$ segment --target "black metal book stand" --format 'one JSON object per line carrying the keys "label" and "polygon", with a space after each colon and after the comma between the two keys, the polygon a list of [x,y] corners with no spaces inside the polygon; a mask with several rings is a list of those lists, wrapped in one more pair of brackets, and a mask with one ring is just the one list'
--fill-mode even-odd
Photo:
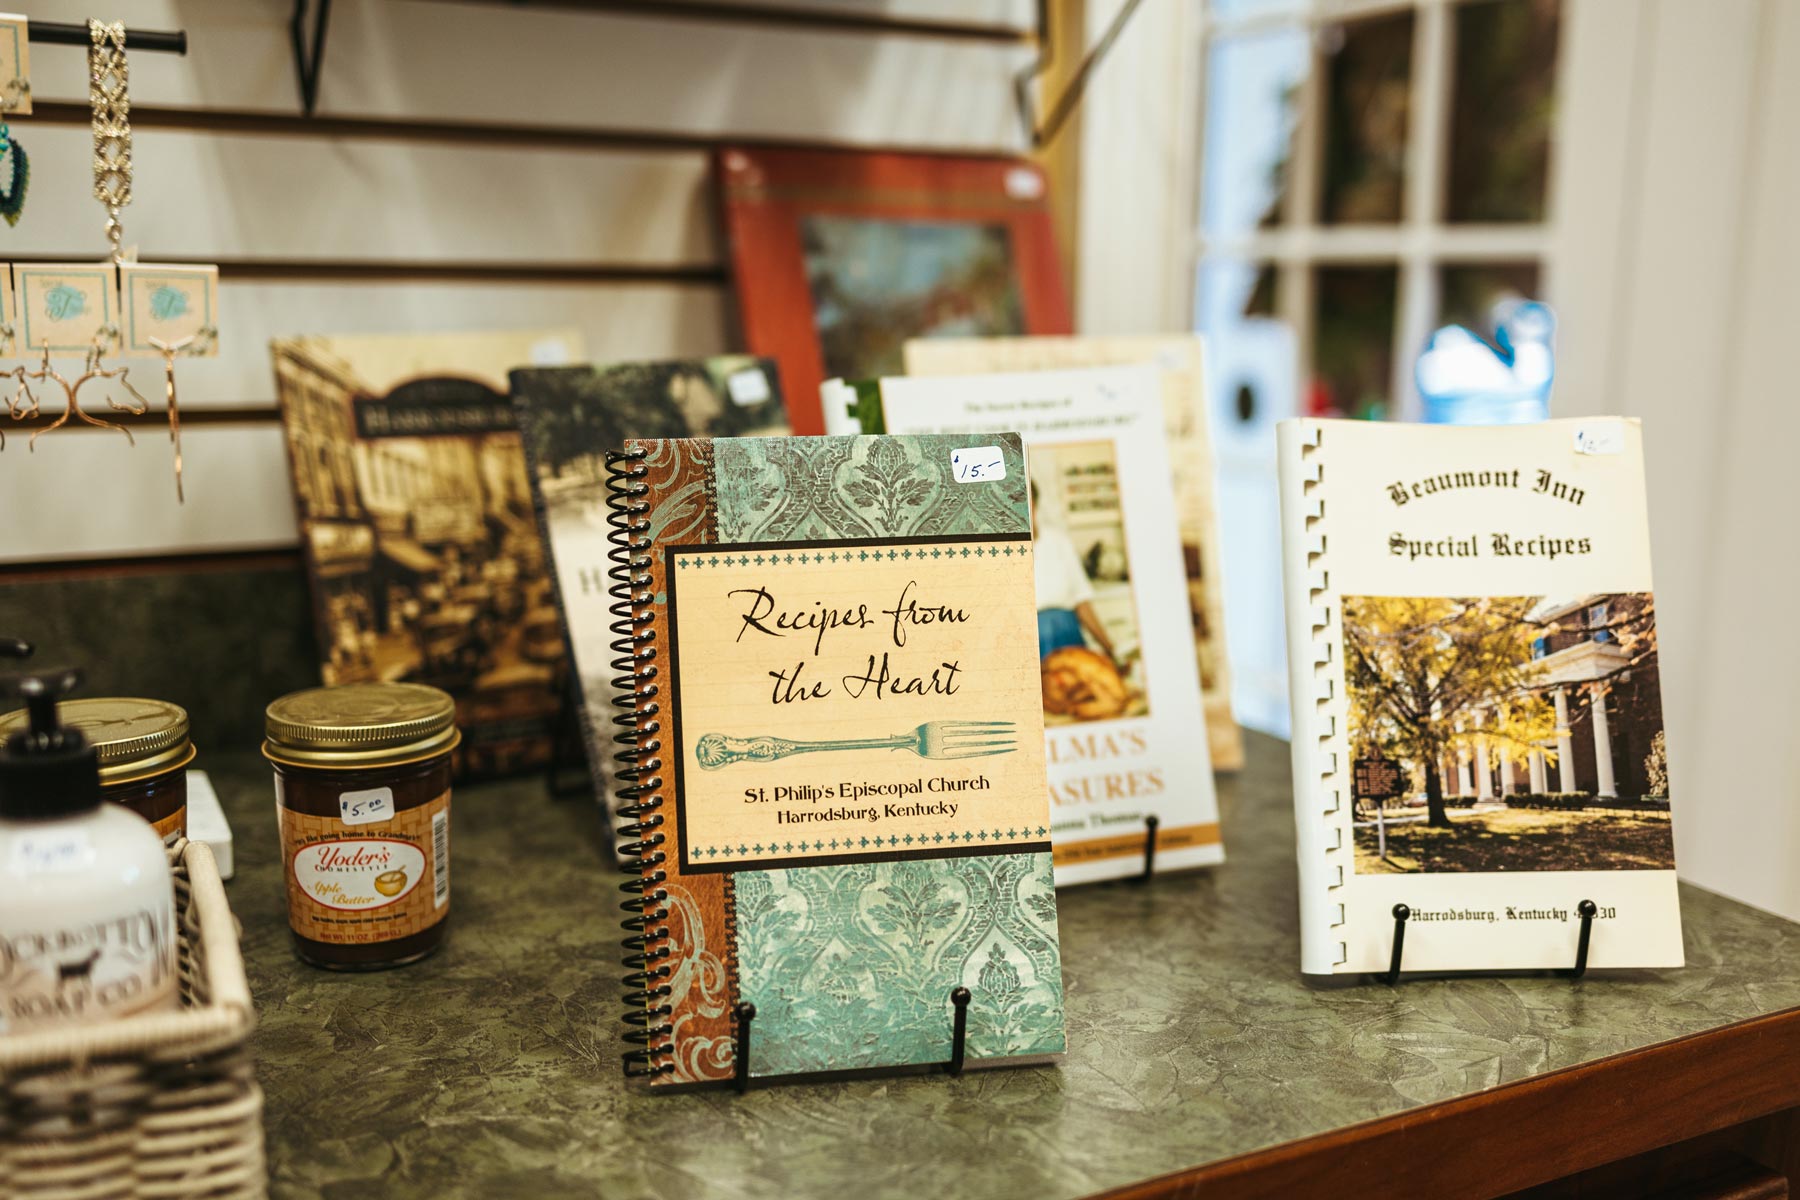
{"label": "black metal book stand", "polygon": [[[1576,908],[1581,921],[1574,965],[1566,974],[1570,980],[1579,980],[1586,973],[1593,923],[1598,911],[1597,905],[1590,899],[1583,899]],[[1406,926],[1412,912],[1406,904],[1399,903],[1393,907],[1394,930],[1389,968],[1380,978],[1390,986],[1398,983],[1401,971]]]}
{"label": "black metal book stand", "polygon": [[[734,1077],[735,1090],[741,1094],[749,1090],[753,1022],[756,1015],[754,1003],[742,1002],[735,1006],[733,1014],[736,1025]],[[953,1010],[951,1052],[949,1060],[940,1066],[950,1076],[958,1076],[963,1072],[966,1050],[967,1015],[972,993],[966,986],[957,986],[948,994]]]}

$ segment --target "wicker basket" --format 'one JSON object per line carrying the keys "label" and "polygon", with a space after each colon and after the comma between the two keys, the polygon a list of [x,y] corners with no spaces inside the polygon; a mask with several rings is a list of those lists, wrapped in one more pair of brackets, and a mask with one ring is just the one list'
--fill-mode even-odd
{"label": "wicker basket", "polygon": [[179,946],[181,1012],[140,1015],[91,1026],[0,1038],[0,1200],[142,1200],[179,1197],[262,1197],[266,1190],[260,1091],[255,1081],[249,1042],[253,1012],[235,925],[211,851],[201,843],[182,842],[170,850],[181,931]]}

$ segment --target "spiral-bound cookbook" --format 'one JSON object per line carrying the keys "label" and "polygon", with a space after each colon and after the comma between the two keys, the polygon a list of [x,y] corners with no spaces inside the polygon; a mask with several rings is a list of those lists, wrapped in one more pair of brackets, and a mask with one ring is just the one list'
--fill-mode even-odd
{"label": "spiral-bound cookbook", "polygon": [[1317,420],[1285,420],[1278,431],[1302,920],[1302,972],[1315,976],[1389,969],[1397,906],[1406,906],[1402,971],[1470,971],[1572,967],[1579,952],[1584,901],[1592,914],[1589,967],[1669,967],[1683,964],[1641,435],[1635,420],[1598,418],[1479,428]]}
{"label": "spiral-bound cookbook", "polygon": [[610,458],[615,667],[630,691],[621,699],[618,778],[640,874],[628,883],[629,1071],[668,1085],[732,1078],[736,1005],[755,1005],[752,1077],[946,1063],[952,1056],[953,991],[968,988],[966,1055],[971,1062],[1030,1059],[1064,1049],[1063,1006],[1037,664],[1031,533],[1024,460],[1016,434],[971,436],[690,439],[630,442]]}

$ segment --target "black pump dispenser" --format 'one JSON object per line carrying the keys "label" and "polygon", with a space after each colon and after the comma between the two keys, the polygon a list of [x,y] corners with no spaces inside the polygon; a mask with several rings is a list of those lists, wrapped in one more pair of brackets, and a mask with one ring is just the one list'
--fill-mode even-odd
{"label": "black pump dispenser", "polygon": [[[80,731],[61,725],[56,704],[82,681],[79,669],[58,669],[0,677],[0,697],[23,699],[28,711],[29,727],[10,736],[0,750],[0,818],[29,819],[75,815],[99,806],[101,799],[97,753]],[[29,654],[28,645],[0,640],[0,656]]]}

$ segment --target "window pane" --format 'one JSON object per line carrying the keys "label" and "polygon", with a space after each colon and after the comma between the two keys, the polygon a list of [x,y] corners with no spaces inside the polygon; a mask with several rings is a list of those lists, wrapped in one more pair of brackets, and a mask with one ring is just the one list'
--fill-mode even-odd
{"label": "window pane", "polygon": [[1397,15],[1348,23],[1325,31],[1328,37],[1342,42],[1326,61],[1323,179],[1320,216],[1323,223],[1397,223],[1402,217],[1414,16],[1410,10]]}
{"label": "window pane", "polygon": [[1550,142],[1555,114],[1554,80],[1559,38],[1559,0],[1483,0],[1455,7],[1456,46],[1446,219],[1453,222],[1531,222],[1544,220]]}
{"label": "window pane", "polygon": [[1309,0],[1209,0],[1210,17],[1217,22],[1281,14],[1305,12]]}
{"label": "window pane", "polygon": [[1208,52],[1203,213],[1203,231],[1209,239],[1240,235],[1280,222],[1281,198],[1289,175],[1291,143],[1299,90],[1310,64],[1309,38],[1300,28],[1214,40]]}
{"label": "window pane", "polygon": [[1390,410],[1398,271],[1395,266],[1320,267],[1315,274],[1315,320],[1312,373],[1306,410],[1315,415],[1383,419]]}
{"label": "window pane", "polygon": [[1201,264],[1197,297],[1198,331],[1207,337],[1206,370],[1214,436],[1221,450],[1259,445],[1280,418],[1296,415],[1295,353],[1292,335],[1286,324],[1275,319],[1278,273],[1273,265],[1210,258]]}
{"label": "window pane", "polygon": [[1440,297],[1437,325],[1459,324],[1489,339],[1493,335],[1492,310],[1496,303],[1508,299],[1539,299],[1540,267],[1534,262],[1443,265],[1440,269]]}

